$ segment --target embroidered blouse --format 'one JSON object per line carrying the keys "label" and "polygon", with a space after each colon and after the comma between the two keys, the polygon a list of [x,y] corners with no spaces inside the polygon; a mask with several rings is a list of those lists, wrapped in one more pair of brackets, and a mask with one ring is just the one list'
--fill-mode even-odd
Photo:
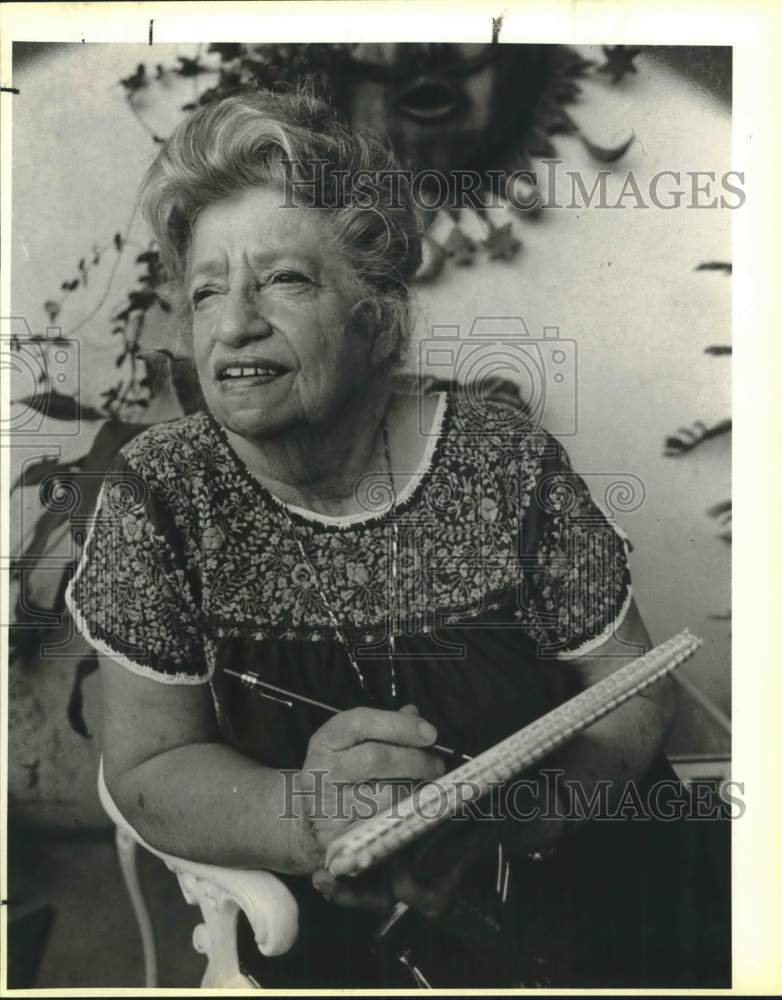
{"label": "embroidered blouse", "polygon": [[[81,562],[68,588],[68,606],[79,630],[97,648],[140,675],[168,684],[211,683],[223,724],[235,739],[234,714],[247,715],[247,704],[280,714],[271,700],[249,695],[221,673],[223,667],[254,672],[283,687],[344,708],[367,700],[335,631],[332,614],[352,646],[374,703],[388,708],[388,627],[394,630],[400,704],[429,702],[435,726],[455,727],[461,745],[475,748],[475,716],[456,707],[463,697],[491,700],[498,673],[522,675],[524,661],[568,660],[600,644],[621,621],[629,606],[631,589],[626,540],[591,497],[560,444],[530,422],[523,412],[491,400],[479,404],[463,395],[443,392],[423,465],[388,512],[388,479],[381,473],[358,484],[364,513],[333,518],[282,504],[248,472],[214,418],[203,412],[147,429],[126,446],[104,484]],[[281,748],[265,740],[244,748],[272,764],[291,755],[290,731]],[[391,609],[391,517],[398,525],[395,608]],[[297,710],[305,730],[316,720]],[[304,562],[294,529],[309,559]],[[523,724],[516,715],[509,731]]]}
{"label": "embroidered blouse", "polygon": [[[550,665],[590,652],[620,624],[632,599],[626,540],[572,469],[564,448],[516,407],[451,391],[442,393],[422,466],[399,492],[391,510],[387,475],[369,476],[358,485],[362,513],[332,518],[281,503],[249,473],[215,419],[203,412],[149,428],[124,447],[104,483],[82,559],[65,596],[77,627],[95,648],[139,675],[167,684],[210,684],[224,738],[241,752],[272,767],[300,767],[311,735],[329,716],[321,708],[250,690],[224,670],[247,671],[280,688],[343,709],[370,702],[386,709],[412,703],[437,727],[439,742],[473,756],[542,714],[565,696],[561,671]],[[304,930],[287,966],[296,972],[281,983],[303,985],[302,970],[316,964],[322,975],[310,984],[326,986],[332,963],[333,985],[356,985],[338,975],[340,949],[369,954],[366,920],[344,911],[323,916],[308,882],[288,880],[311,921],[329,924],[329,942]],[[335,622],[352,647],[366,685],[364,690],[335,629]],[[388,631],[393,628],[397,699],[389,684]],[[392,566],[392,520],[397,526],[396,568]],[[373,965],[362,982],[375,983]]]}

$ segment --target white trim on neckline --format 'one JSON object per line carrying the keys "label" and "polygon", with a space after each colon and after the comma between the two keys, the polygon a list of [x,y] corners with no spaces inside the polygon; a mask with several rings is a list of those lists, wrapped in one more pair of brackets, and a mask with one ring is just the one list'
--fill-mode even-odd
{"label": "white trim on neckline", "polygon": [[[430,469],[435,450],[441,438],[448,399],[447,392],[439,392],[437,406],[423,457],[418,469],[401,491],[397,494],[395,507],[405,503],[412,495]],[[268,490],[258,479],[254,477],[275,503],[301,518],[333,526],[346,526],[375,520],[386,516],[388,510],[370,513],[364,512],[342,515],[326,515],[281,500]]]}

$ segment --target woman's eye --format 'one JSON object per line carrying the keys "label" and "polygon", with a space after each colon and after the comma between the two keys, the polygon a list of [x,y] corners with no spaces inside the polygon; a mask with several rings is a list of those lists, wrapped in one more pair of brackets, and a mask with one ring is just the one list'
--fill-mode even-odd
{"label": "woman's eye", "polygon": [[281,271],[273,274],[268,280],[270,284],[285,284],[310,283],[310,279],[305,275],[299,272],[291,271]]}
{"label": "woman's eye", "polygon": [[193,305],[196,307],[206,299],[215,294],[215,289],[208,287],[203,287],[205,288],[196,289],[192,296]]}

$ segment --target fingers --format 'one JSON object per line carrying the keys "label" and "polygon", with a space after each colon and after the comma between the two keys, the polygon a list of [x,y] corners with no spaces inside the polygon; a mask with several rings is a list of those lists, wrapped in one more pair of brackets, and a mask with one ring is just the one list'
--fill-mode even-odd
{"label": "fingers", "polygon": [[338,713],[331,718],[315,733],[310,742],[310,748],[335,751],[344,750],[366,741],[381,741],[401,746],[416,747],[430,746],[437,738],[436,728],[418,716],[417,711],[402,711],[394,712],[361,707]]}
{"label": "fingers", "polygon": [[462,875],[462,865],[457,865],[444,874],[431,881],[421,882],[413,874],[407,865],[398,865],[392,873],[391,882],[393,894],[397,900],[404,902],[428,918],[434,918],[440,916],[450,904],[457,891]]}
{"label": "fingers", "polygon": [[[310,820],[319,846],[323,848],[350,823],[386,810],[411,793],[417,784],[437,779],[445,773],[447,766],[435,752],[426,749],[436,740],[436,729],[420,717],[417,706],[409,705],[397,712],[359,708],[335,714],[313,736],[299,774],[303,788],[311,793]],[[340,894],[346,900],[355,898],[355,886],[351,886],[350,892]],[[372,789],[371,782],[381,783],[381,787]]]}
{"label": "fingers", "polygon": [[400,799],[406,796],[404,789],[387,782],[375,788],[371,782],[356,784],[351,790],[351,796],[349,821],[354,822],[372,818],[386,811]]}
{"label": "fingers", "polygon": [[448,871],[464,857],[476,859],[488,856],[496,852],[496,840],[485,823],[474,821],[449,824],[444,824],[428,833],[426,837],[411,845],[407,857],[410,869],[423,880],[436,877]]}
{"label": "fingers", "polygon": [[355,823],[370,819],[386,811],[410,794],[411,788],[405,784],[396,782],[384,782],[378,786],[369,781],[345,786],[335,798],[321,802],[319,818],[311,820],[312,830],[320,850],[326,850],[331,841],[342,834],[346,828]]}
{"label": "fingers", "polygon": [[414,781],[432,781],[446,772],[446,765],[436,754],[422,750],[405,748],[382,743],[367,742],[352,748],[340,755],[339,770],[339,779],[354,782],[370,780],[391,780],[406,779]]}
{"label": "fingers", "polygon": [[398,859],[390,871],[382,869],[357,878],[337,878],[325,869],[317,869],[312,876],[312,886],[329,901],[345,907],[366,909],[386,915],[396,902],[403,902],[429,919],[437,918],[448,908],[457,892],[462,878],[464,863],[457,864],[445,874],[425,883],[416,878],[405,861]]}
{"label": "fingers", "polygon": [[[435,754],[425,750],[410,750],[405,747],[394,747],[387,743],[362,743],[335,756],[329,771],[329,782],[333,785],[354,785],[376,781],[386,782],[390,781],[403,782],[413,786],[423,781],[433,781],[443,776],[448,768],[444,761]],[[313,767],[311,773],[315,774],[319,768]],[[306,774],[306,767],[301,771]]]}
{"label": "fingers", "polygon": [[358,782],[350,787],[347,802],[346,815],[350,823],[371,818],[390,809],[404,799],[411,795],[416,786],[416,782],[406,780],[400,781],[384,780],[378,782],[368,781]]}
{"label": "fingers", "polygon": [[328,901],[344,907],[366,909],[385,915],[394,904],[394,897],[387,885],[379,884],[368,884],[359,880],[337,878],[324,869],[319,869],[312,875],[312,884]]}

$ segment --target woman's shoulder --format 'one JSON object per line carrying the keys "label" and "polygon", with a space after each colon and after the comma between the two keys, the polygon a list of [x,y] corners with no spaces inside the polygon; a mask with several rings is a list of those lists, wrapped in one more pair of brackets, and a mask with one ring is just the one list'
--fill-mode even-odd
{"label": "woman's shoulder", "polygon": [[119,451],[121,464],[149,482],[177,482],[181,484],[189,478],[199,465],[206,464],[215,447],[213,430],[210,419],[205,412],[198,412],[184,417],[151,425],[137,435]]}
{"label": "woman's shoulder", "polygon": [[[536,466],[545,458],[568,461],[561,444],[541,424],[539,417],[527,403],[518,384],[497,375],[467,382],[405,373],[394,377],[394,390],[407,408],[417,408],[419,413],[419,428],[432,426],[429,435],[437,438],[436,455],[463,465],[477,465],[485,471],[487,464],[502,465],[511,459]],[[427,404],[439,398],[439,403],[428,408]],[[431,420],[425,419],[429,411],[435,414]]]}
{"label": "woman's shoulder", "polygon": [[[520,387],[511,381],[495,377],[467,383],[430,378],[407,383],[408,407],[417,406],[419,414],[417,434],[425,433],[427,437],[425,472],[421,482],[451,483],[451,489],[457,493],[506,495],[509,490],[523,505],[548,473],[568,468],[568,458],[558,441],[544,429],[524,401]],[[436,407],[424,405],[436,398]]]}
{"label": "woman's shoulder", "polygon": [[449,403],[448,417],[444,429],[454,449],[484,460],[506,461],[509,456],[537,458],[558,445],[541,425],[523,398],[520,387],[511,381],[499,378],[488,378],[477,383],[433,383],[425,390],[445,392]]}

